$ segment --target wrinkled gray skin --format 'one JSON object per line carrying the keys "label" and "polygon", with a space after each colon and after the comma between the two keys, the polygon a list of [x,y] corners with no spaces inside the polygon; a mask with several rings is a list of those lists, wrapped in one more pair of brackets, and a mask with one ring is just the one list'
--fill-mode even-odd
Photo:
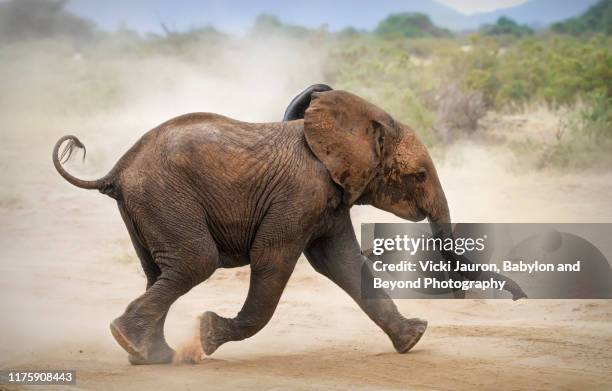
{"label": "wrinkled gray skin", "polygon": [[[61,166],[61,158],[84,145],[75,136],[65,136],[54,146],[53,159],[56,169],[69,182],[81,188],[97,189],[115,199],[147,278],[146,291],[127,306],[125,313],[111,323],[111,332],[135,364],[165,363],[173,361],[174,352],[165,341],[163,329],[167,312],[174,301],[210,276],[216,269],[250,265],[251,273],[248,295],[240,312],[233,319],[224,318],[206,311],[201,318],[201,343],[205,354],[211,354],[224,343],[246,339],[263,328],[271,318],[300,254],[304,253],[313,267],[347,292],[370,318],[387,334],[398,352],[405,353],[416,344],[426,329],[427,321],[402,316],[392,301],[382,292],[383,299],[363,299],[360,294],[362,257],[349,215],[352,204],[370,204],[412,221],[429,218],[433,226],[443,231],[450,226],[448,207],[431,158],[412,130],[396,121],[374,105],[344,91],[310,92],[296,97],[298,105],[306,97],[309,103],[303,119],[274,123],[245,123],[211,113],[187,114],[165,122],[144,135],[102,179],[88,181],[75,178]],[[59,154],[60,146],[67,141],[67,147]],[[287,112],[299,116],[302,109]]]}

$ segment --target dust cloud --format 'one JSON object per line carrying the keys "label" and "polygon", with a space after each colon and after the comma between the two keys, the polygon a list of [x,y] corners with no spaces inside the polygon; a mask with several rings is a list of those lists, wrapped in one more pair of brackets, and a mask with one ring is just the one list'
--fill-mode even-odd
{"label": "dust cloud", "polygon": [[[0,127],[3,143],[0,159],[0,214],[4,252],[0,261],[2,288],[5,293],[0,300],[0,312],[11,315],[3,318],[0,327],[3,335],[11,336],[0,361],[10,360],[45,345],[61,346],[64,340],[86,335],[96,344],[88,326],[97,323],[87,319],[105,310],[86,305],[77,309],[72,305],[82,293],[69,282],[74,280],[94,283],[96,274],[104,275],[103,269],[117,267],[130,269],[136,279],[130,283],[130,296],[135,297],[142,288],[141,272],[116,208],[111,200],[94,192],[84,192],[70,186],[58,176],[51,162],[51,149],[56,140],[64,134],[76,134],[89,149],[85,163],[76,155],[67,165],[69,170],[79,176],[92,178],[104,175],[124,152],[146,131],[177,115],[199,111],[214,112],[245,121],[261,122],[278,121],[291,98],[305,86],[324,79],[321,65],[324,54],[307,43],[280,37],[261,37],[227,39],[225,47],[203,44],[201,52],[197,44],[191,43],[185,51],[170,55],[161,53],[141,55],[119,48],[128,43],[114,40],[91,43],[95,48],[79,47],[70,41],[54,40],[23,42],[7,45],[0,60],[0,70],[4,76],[0,82]],[[99,269],[90,258],[96,249],[104,260]],[[100,290],[100,298],[111,296],[116,286],[109,291]],[[114,278],[108,275],[102,285],[110,287]],[[106,324],[110,318],[100,322],[104,329],[99,335],[107,335]],[[114,312],[128,303],[124,301]]]}

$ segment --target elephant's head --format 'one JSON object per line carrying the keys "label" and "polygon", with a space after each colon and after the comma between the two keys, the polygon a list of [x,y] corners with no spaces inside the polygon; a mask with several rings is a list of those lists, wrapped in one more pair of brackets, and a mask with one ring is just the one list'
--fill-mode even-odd
{"label": "elephant's head", "polygon": [[344,90],[312,93],[312,99],[304,117],[304,131],[307,142],[314,154],[327,168],[334,182],[344,189],[344,202],[349,205],[356,204],[369,204],[408,220],[419,221],[427,217],[433,224],[445,224],[450,222],[448,205],[434,165],[426,148],[411,128],[397,121],[378,107]]}
{"label": "elephant's head", "polygon": [[[427,217],[434,236],[446,239],[453,237],[448,204],[434,165],[426,148],[411,128],[395,120],[388,114],[374,105],[348,92],[332,90],[308,93],[310,101],[304,115],[304,132],[307,143],[314,154],[327,168],[333,181],[343,188],[343,200],[345,204],[369,204],[408,220],[419,221]],[[459,272],[471,281],[492,278],[506,282],[506,290],[510,291],[515,299],[527,297],[517,284],[509,278],[493,272]],[[471,263],[467,258],[447,251],[440,251],[448,262]]]}

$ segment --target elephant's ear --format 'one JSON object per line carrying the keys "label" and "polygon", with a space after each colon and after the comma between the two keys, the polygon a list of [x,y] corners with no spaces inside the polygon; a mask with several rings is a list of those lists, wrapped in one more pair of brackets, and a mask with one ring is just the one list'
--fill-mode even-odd
{"label": "elephant's ear", "polygon": [[313,153],[327,168],[333,180],[344,189],[344,202],[350,205],[356,201],[377,172],[380,164],[387,136],[398,137],[393,120],[390,116],[380,109],[364,100],[348,92],[337,90],[333,91],[313,93],[311,102],[304,116],[304,131],[306,140]]}
{"label": "elephant's ear", "polygon": [[329,86],[324,84],[315,84],[310,86],[303,91],[295,97],[293,99],[290,103],[286,109],[283,119],[283,121],[290,121],[304,118],[305,112],[311,102],[312,94],[316,92],[320,92],[329,91],[333,89]]}

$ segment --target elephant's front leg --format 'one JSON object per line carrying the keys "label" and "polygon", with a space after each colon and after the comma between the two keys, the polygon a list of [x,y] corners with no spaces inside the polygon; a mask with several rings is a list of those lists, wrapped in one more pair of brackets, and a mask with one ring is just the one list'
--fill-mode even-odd
{"label": "elephant's front leg", "polygon": [[251,271],[249,291],[245,303],[237,316],[231,319],[222,317],[213,312],[208,311],[203,314],[200,327],[200,335],[202,347],[206,355],[212,354],[218,347],[227,342],[243,340],[252,336],[262,329],[271,318],[276,308],[282,293],[299,257],[300,252],[295,250],[267,248],[251,260]]}
{"label": "elephant's front leg", "polygon": [[325,275],[349,294],[372,320],[389,336],[396,350],[400,353],[408,352],[419,340],[427,328],[427,322],[418,318],[407,319],[400,314],[393,302],[384,291],[376,292],[377,299],[368,299],[361,296],[361,275],[363,263],[370,261],[361,255],[348,212],[337,230],[330,236],[317,239],[306,249],[305,253],[309,261],[317,271]]}

